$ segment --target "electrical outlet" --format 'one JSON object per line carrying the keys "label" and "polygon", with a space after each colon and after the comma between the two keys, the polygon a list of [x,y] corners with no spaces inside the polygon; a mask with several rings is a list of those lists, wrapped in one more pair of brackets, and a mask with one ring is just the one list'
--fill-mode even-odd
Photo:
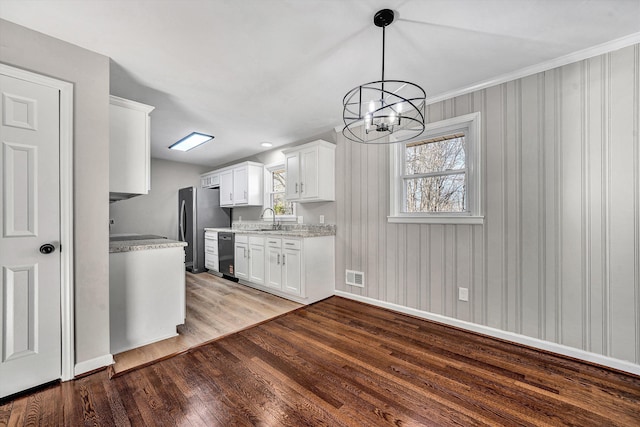
{"label": "electrical outlet", "polygon": [[242,222],[242,216],[239,216],[238,222]]}
{"label": "electrical outlet", "polygon": [[298,224],[303,224],[303,216],[298,216],[297,219]]}
{"label": "electrical outlet", "polygon": [[468,288],[459,287],[458,289],[459,291],[459,296],[458,296],[460,301],[468,301],[469,297],[469,292]]}
{"label": "electrical outlet", "polygon": [[325,220],[325,219],[324,215],[320,215],[319,218],[319,220],[320,224],[324,224]]}

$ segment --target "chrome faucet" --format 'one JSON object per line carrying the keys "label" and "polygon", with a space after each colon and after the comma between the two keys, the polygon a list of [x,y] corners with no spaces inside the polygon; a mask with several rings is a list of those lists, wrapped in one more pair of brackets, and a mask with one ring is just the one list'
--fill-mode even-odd
{"label": "chrome faucet", "polygon": [[264,209],[260,217],[262,219],[264,219],[264,216],[267,210],[270,210],[272,213],[273,222],[272,229],[276,230],[276,229],[280,228],[276,225],[276,216],[275,211],[270,207],[268,207]]}

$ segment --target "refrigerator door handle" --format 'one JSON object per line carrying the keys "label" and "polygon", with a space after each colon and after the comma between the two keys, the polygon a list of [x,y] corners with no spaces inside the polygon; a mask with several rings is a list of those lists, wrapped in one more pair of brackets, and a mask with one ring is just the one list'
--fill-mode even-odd
{"label": "refrigerator door handle", "polygon": [[185,236],[185,231],[186,225],[184,222],[186,218],[186,201],[183,199],[181,202],[180,217],[180,221],[179,225],[180,231],[181,241],[186,241]]}

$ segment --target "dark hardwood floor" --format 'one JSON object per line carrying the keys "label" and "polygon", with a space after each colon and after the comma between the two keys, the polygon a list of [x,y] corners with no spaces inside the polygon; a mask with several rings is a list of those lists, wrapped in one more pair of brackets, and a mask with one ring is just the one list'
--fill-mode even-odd
{"label": "dark hardwood floor", "polygon": [[640,426],[640,378],[544,353],[336,297],[326,300],[172,358],[109,380],[105,371],[71,382],[57,385],[0,405],[0,425],[61,425],[146,426],[163,425],[242,426],[246,425],[281,426],[329,426],[432,425],[436,426],[517,425]]}

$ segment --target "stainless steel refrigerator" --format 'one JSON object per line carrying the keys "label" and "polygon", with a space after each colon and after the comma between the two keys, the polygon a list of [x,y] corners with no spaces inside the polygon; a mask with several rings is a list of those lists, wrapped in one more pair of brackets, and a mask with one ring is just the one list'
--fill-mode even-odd
{"label": "stainless steel refrigerator", "polygon": [[186,241],[188,245],[185,249],[185,260],[186,270],[198,273],[205,270],[204,263],[204,228],[226,228],[231,226],[231,208],[221,208],[219,204],[219,189],[211,189],[191,187],[179,189],[178,198],[178,237],[180,241]]}

